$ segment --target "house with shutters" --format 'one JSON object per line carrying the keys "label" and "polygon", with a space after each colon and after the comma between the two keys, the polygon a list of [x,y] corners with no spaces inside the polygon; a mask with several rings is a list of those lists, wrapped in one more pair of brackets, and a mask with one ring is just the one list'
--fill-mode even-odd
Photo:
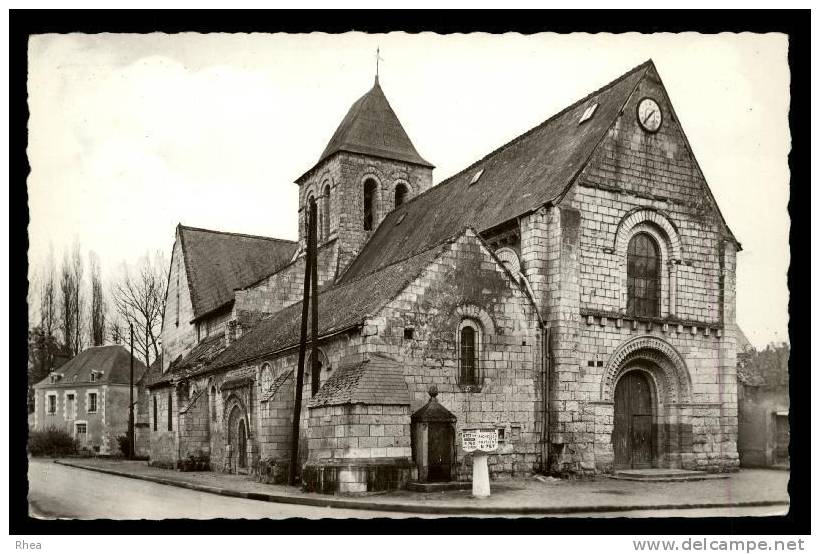
{"label": "house with shutters", "polygon": [[[412,479],[450,481],[470,478],[471,457],[458,446],[463,429],[497,429],[500,447],[488,459],[492,478],[541,472],[581,475],[650,467],[728,471],[738,467],[735,323],[735,261],[740,245],[721,216],[655,65],[648,60],[434,186],[432,164],[418,154],[378,82],[352,105],[314,166],[299,177],[299,232],[297,243],[178,227],[163,328],[164,368],[147,384],[151,394],[151,463],[172,466],[194,451],[210,457],[212,469],[252,473],[293,463],[309,490],[352,492],[402,487]],[[317,371],[306,371],[302,390],[295,391],[307,230],[307,208],[315,200],[318,211],[318,343],[308,355],[318,358]],[[295,395],[301,395],[298,460],[289,459]]]}
{"label": "house with shutters", "polygon": [[[80,448],[104,455],[121,455],[117,438],[127,435],[129,417],[131,357],[129,351],[120,345],[90,347],[50,373],[47,377],[35,385],[34,430],[53,428],[64,430],[76,439]],[[146,366],[135,358],[133,364],[134,378],[133,398],[136,405],[139,395],[138,384],[146,372]]]}

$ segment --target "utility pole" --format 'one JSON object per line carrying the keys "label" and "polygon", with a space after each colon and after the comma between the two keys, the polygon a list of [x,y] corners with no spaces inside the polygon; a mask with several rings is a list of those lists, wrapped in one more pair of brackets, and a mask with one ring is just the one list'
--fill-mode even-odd
{"label": "utility pole", "polygon": [[[318,247],[317,242],[318,228],[313,233],[311,289],[311,299],[310,301],[311,311],[311,391],[317,390],[320,383],[319,366],[319,358],[317,354],[318,326]],[[311,199],[311,210],[315,215],[316,209],[315,199]],[[314,221],[316,221],[318,227],[318,218],[314,215]]]}
{"label": "utility pole", "polygon": [[130,357],[129,400],[128,440],[128,458],[133,460],[135,451],[134,444],[135,435],[134,432],[134,399],[133,395],[134,379],[134,356],[133,352],[134,344],[134,336],[133,323],[129,323],[130,327]]}
{"label": "utility pole", "polygon": [[296,376],[294,410],[293,416],[290,461],[288,471],[288,483],[293,486],[297,484],[297,467],[299,456],[299,436],[303,381],[307,338],[307,326],[309,297],[311,289],[311,277],[313,273],[313,266],[316,262],[315,258],[316,242],[316,206],[315,199],[310,199],[307,247],[305,262],[305,271],[300,341],[298,363]]}

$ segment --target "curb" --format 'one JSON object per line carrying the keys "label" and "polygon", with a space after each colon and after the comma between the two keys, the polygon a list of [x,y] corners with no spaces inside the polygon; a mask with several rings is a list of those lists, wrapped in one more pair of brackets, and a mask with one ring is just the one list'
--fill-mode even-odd
{"label": "curb", "polygon": [[726,503],[653,504],[639,505],[587,505],[546,507],[524,506],[511,507],[489,506],[444,506],[392,503],[379,503],[334,497],[327,498],[238,491],[152,476],[134,474],[116,470],[54,460],[54,463],[64,466],[150,482],[230,497],[278,503],[282,503],[308,506],[425,514],[454,515],[482,514],[487,515],[540,515],[631,511],[744,507],[788,506],[790,502],[769,500]]}

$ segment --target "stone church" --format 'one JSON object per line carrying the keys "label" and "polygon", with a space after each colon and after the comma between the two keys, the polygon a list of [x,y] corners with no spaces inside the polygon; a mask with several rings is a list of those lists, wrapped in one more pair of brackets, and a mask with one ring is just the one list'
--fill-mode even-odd
{"label": "stone church", "polygon": [[472,458],[459,447],[463,429],[498,429],[499,449],[489,459],[492,478],[514,477],[538,471],[564,475],[607,473],[619,468],[681,468],[728,472],[738,466],[735,322],[735,258],[740,246],[720,213],[653,62],[647,61],[433,187],[433,165],[417,152],[378,82],[352,105],[314,166],[299,177],[299,239],[295,241],[177,226],[162,333],[163,371],[148,384],[151,464],[174,467],[190,456],[208,457],[212,469],[271,476],[289,464],[307,232],[307,207],[313,198],[318,205],[318,345],[308,355],[318,357],[318,372],[305,365],[297,467],[306,488],[323,492],[356,492],[404,487],[408,481],[469,480]]}

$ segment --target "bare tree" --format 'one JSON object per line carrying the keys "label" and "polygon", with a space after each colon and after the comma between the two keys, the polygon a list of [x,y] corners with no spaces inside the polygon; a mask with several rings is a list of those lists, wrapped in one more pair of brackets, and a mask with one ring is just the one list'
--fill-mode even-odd
{"label": "bare tree", "polygon": [[39,287],[40,324],[43,334],[47,337],[53,337],[57,326],[57,294],[55,282],[55,267],[53,247],[50,247],[49,253],[44,266],[41,271]]}
{"label": "bare tree", "polygon": [[74,355],[78,354],[83,348],[83,322],[81,316],[84,310],[84,298],[82,294],[82,285],[84,269],[79,241],[75,239],[72,249],[71,262],[71,270],[75,286],[73,291],[74,295],[74,315],[75,319],[74,332]]}
{"label": "bare tree", "polygon": [[115,344],[126,344],[129,340],[129,331],[126,324],[124,324],[122,319],[115,306],[113,313],[109,314],[107,329],[109,334],[108,339]]}
{"label": "bare tree", "polygon": [[103,345],[105,341],[106,319],[106,304],[103,291],[103,286],[99,259],[95,252],[89,252],[89,269],[91,284],[91,301],[89,323],[90,336],[92,345],[97,346]]}
{"label": "bare tree", "polygon": [[66,351],[74,356],[83,349],[83,336],[82,332],[84,325],[81,315],[84,307],[84,298],[81,290],[84,270],[83,262],[79,243],[76,239],[70,253],[65,251],[60,271],[58,304],[60,308],[60,329]]}
{"label": "bare tree", "polygon": [[60,317],[60,329],[65,349],[69,352],[76,353],[76,349],[74,345],[74,330],[76,322],[75,313],[75,296],[74,292],[75,286],[74,276],[72,272],[68,253],[64,253],[62,264],[60,268],[59,295]]}
{"label": "bare tree", "polygon": [[[167,282],[165,256],[158,251],[153,257],[147,254],[141,258],[134,268],[123,264],[120,279],[113,285],[111,297],[117,313],[124,323],[134,327],[134,349],[148,367],[160,355],[158,342],[164,310]],[[124,333],[130,332],[125,328]]]}

